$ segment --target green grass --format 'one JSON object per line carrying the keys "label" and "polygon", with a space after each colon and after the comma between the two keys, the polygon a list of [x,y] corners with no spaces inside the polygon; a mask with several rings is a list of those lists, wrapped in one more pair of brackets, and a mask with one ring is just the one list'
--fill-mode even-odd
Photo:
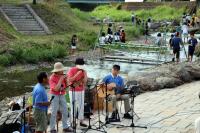
{"label": "green grass", "polygon": [[[186,8],[183,7],[183,8],[178,9],[171,7],[167,5],[163,5],[165,6],[159,6],[153,9],[145,10],[140,10],[133,12],[137,15],[141,18],[143,19],[147,19],[148,17],[152,17],[153,20],[167,20],[180,18],[183,13],[184,12]],[[108,16],[113,20],[116,21],[131,21],[131,17],[132,13],[131,11],[129,11],[118,9],[119,5],[115,6],[108,5],[104,5],[102,6],[98,6],[95,10],[91,12],[91,15],[97,17],[101,19],[103,19]]]}

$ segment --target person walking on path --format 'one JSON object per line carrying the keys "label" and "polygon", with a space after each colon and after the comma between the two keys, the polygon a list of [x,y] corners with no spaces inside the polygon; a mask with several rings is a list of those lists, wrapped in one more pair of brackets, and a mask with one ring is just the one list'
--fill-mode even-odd
{"label": "person walking on path", "polygon": [[191,39],[189,39],[188,44],[189,44],[188,49],[188,61],[191,62],[192,62],[193,57],[195,50],[196,46],[198,43],[197,39],[194,37],[194,34],[189,35],[191,36]]}
{"label": "person walking on path", "polygon": [[56,118],[58,114],[62,114],[62,122],[63,132],[72,132],[73,130],[68,124],[68,119],[67,104],[65,96],[66,92],[67,84],[67,78],[65,74],[64,76],[64,72],[66,69],[63,65],[62,63],[58,62],[54,64],[54,68],[52,71],[52,76],[51,74],[49,81],[50,89],[50,93],[53,97],[54,95],[54,100],[52,102],[51,107],[52,109],[50,121],[50,127],[51,133],[57,133],[56,129],[55,131]]}
{"label": "person walking on path", "polygon": [[50,106],[50,102],[48,102],[48,99],[47,94],[45,88],[46,85],[48,85],[48,76],[46,72],[40,72],[37,77],[38,83],[35,85],[32,94],[33,92],[33,115],[36,125],[35,129],[35,133],[43,133],[45,132],[47,128],[48,118],[47,116],[48,106]]}

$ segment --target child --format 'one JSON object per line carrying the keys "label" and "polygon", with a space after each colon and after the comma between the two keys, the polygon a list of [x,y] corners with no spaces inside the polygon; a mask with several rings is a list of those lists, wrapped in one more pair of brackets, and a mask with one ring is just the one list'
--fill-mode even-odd
{"label": "child", "polygon": [[187,42],[189,43],[188,50],[188,61],[191,62],[192,62],[193,57],[196,46],[198,43],[197,39],[195,37],[194,39],[194,34],[189,35],[191,36],[191,39]]}
{"label": "child", "polygon": [[105,33],[103,31],[102,34],[100,38],[99,39],[99,44],[101,45],[105,45],[106,41]]}
{"label": "child", "polygon": [[124,43],[125,43],[125,37],[126,35],[124,30],[122,30],[121,35],[121,42]]}
{"label": "child", "polygon": [[162,45],[162,37],[161,33],[159,33],[157,34],[156,43],[159,47],[160,46]]}
{"label": "child", "polygon": [[71,54],[74,54],[77,47],[76,47],[78,40],[77,36],[74,34],[71,39]]}

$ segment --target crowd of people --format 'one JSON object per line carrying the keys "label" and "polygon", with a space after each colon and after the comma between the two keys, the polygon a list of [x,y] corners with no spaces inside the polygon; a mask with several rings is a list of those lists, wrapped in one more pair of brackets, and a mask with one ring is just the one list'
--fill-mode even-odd
{"label": "crowd of people", "polygon": [[[34,87],[32,95],[33,95],[33,117],[35,121],[36,125],[36,133],[42,133],[47,130],[48,122],[47,112],[49,107],[51,108],[50,125],[50,133],[57,133],[55,126],[58,115],[60,115],[60,119],[62,120],[62,124],[63,132],[73,132],[75,125],[78,124],[82,127],[87,127],[88,125],[84,123],[84,107],[85,89],[87,82],[88,76],[87,78],[87,73],[84,67],[85,62],[84,62],[83,58],[77,58],[75,62],[75,66],[71,68],[66,72],[66,69],[62,63],[58,62],[54,64],[54,69],[51,71],[52,73],[49,78],[48,73],[44,72],[39,73],[37,77],[38,83]],[[130,119],[133,117],[129,113],[130,110],[129,95],[123,95],[124,84],[124,80],[120,75],[120,65],[114,65],[112,69],[111,74],[108,74],[99,84],[104,86],[106,84],[109,90],[114,90],[115,94],[109,96],[113,103],[113,112],[111,116],[111,119],[116,117],[116,114],[118,109],[116,101],[120,99],[125,101],[125,110],[124,119]],[[69,93],[70,101],[70,106],[71,114],[69,119],[68,115],[67,103],[65,97],[66,93]],[[49,85],[50,89],[49,94],[54,98],[49,101],[45,87]],[[78,119],[78,123],[74,123],[72,117]],[[69,88],[69,91],[66,89]]]}
{"label": "crowd of people", "polygon": [[102,32],[100,37],[99,38],[99,43],[100,45],[111,44],[114,42],[117,43],[115,42],[120,42],[125,43],[126,41],[126,35],[125,31],[122,26],[119,26],[118,30],[114,33],[113,30],[113,25],[114,24],[110,23],[109,22],[107,30],[107,34],[104,32]]}

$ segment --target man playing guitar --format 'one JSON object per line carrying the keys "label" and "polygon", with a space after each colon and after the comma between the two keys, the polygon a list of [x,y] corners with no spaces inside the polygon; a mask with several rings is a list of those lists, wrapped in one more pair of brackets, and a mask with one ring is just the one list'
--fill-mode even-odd
{"label": "man playing guitar", "polygon": [[117,109],[117,100],[124,100],[125,113],[124,116],[125,119],[131,119],[132,117],[129,113],[130,110],[129,95],[125,94],[127,95],[122,95],[124,88],[124,82],[122,77],[120,75],[119,77],[120,70],[120,66],[118,65],[113,65],[112,71],[111,74],[110,74],[105,77],[104,76],[103,83],[107,85],[107,90],[110,91],[114,90],[115,94],[113,95],[109,95],[109,98],[112,100],[113,104],[113,110],[112,117],[111,119],[116,117]]}

